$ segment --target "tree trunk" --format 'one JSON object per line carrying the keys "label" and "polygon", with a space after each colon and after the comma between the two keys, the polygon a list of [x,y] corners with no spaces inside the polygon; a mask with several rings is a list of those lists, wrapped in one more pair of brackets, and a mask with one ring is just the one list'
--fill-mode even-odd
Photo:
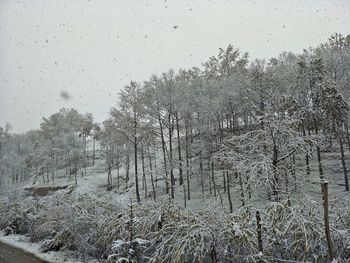
{"label": "tree trunk", "polygon": [[157,168],[157,161],[156,152],[156,148],[154,145],[153,150],[154,165],[155,177],[155,187],[157,187],[157,183],[158,179],[157,177],[158,173]]}
{"label": "tree trunk", "polygon": [[160,113],[158,113],[158,119],[160,128],[161,138],[162,145],[163,157],[164,164],[165,178],[166,194],[170,193],[169,192],[169,183],[168,172],[166,156],[165,142],[164,135],[163,127],[162,122],[160,117]]}
{"label": "tree trunk", "polygon": [[289,181],[288,174],[286,171],[284,174],[285,179],[284,177],[285,181],[285,189],[287,196],[289,192]]}
{"label": "tree trunk", "polygon": [[134,113],[134,162],[135,174],[135,178],[136,196],[137,202],[140,203],[141,201],[139,192],[138,175],[138,170],[137,153],[137,128],[136,113]]}
{"label": "tree trunk", "polygon": [[[83,136],[83,161],[85,176],[86,174],[86,135],[84,131]],[[83,176],[83,173],[82,174]]]}
{"label": "tree trunk", "polygon": [[211,157],[208,157],[207,162],[208,175],[209,189],[209,193],[212,194],[212,185],[211,170],[210,164],[210,160],[209,158]]}
{"label": "tree trunk", "polygon": [[186,187],[184,183],[183,185],[184,199],[184,205],[185,209],[187,207],[187,203],[186,200],[187,202],[186,191]]}
{"label": "tree trunk", "polygon": [[214,162],[211,162],[211,171],[213,186],[214,193],[214,197],[215,197],[217,196],[216,189],[217,191],[216,186],[214,171]]}
{"label": "tree trunk", "polygon": [[130,178],[129,174],[130,168],[130,158],[129,153],[127,153],[126,158],[126,174],[125,179],[126,187],[128,187],[129,178]]}
{"label": "tree trunk", "polygon": [[156,195],[154,182],[153,173],[153,168],[151,155],[149,147],[148,148],[148,152],[149,164],[150,170],[151,182],[153,194],[153,200],[156,201]]}
{"label": "tree trunk", "polygon": [[47,183],[49,183],[49,167],[50,166],[46,165],[46,175],[47,179],[46,177]]}
{"label": "tree trunk", "polygon": [[257,229],[258,243],[258,247],[260,252],[263,252],[262,234],[262,230],[261,219],[260,213],[257,209],[256,213]]}
{"label": "tree trunk", "polygon": [[227,179],[226,178],[227,184],[227,193],[229,204],[230,213],[234,212],[233,211],[233,207],[230,191],[230,178],[229,173],[230,172],[226,171],[226,175]]}
{"label": "tree trunk", "polygon": [[75,183],[76,186],[77,184],[77,164],[76,162],[74,169],[75,167],[74,171]]}
{"label": "tree trunk", "polygon": [[223,185],[224,193],[226,193],[226,184],[225,171],[223,171]]}
{"label": "tree trunk", "polygon": [[119,190],[120,184],[120,161],[118,156],[117,163],[117,187]]}
{"label": "tree trunk", "polygon": [[346,119],[345,128],[345,132],[347,140],[349,153],[350,153],[350,138],[349,127],[348,122]]}
{"label": "tree trunk", "polygon": [[345,159],[343,143],[343,139],[341,137],[339,140],[341,154],[341,158],[343,170],[344,175],[345,189],[347,191],[349,191],[349,181],[348,177],[346,164]]}
{"label": "tree trunk", "polygon": [[52,163],[53,163],[51,171],[51,176],[52,182],[55,182],[55,167],[56,165],[54,155],[52,158]]}
{"label": "tree trunk", "polygon": [[96,140],[94,136],[93,139],[93,150],[92,163],[93,167],[94,166],[95,156],[95,140]]}
{"label": "tree trunk", "polygon": [[273,170],[272,187],[274,199],[274,201],[279,201],[278,184],[277,164],[278,162],[278,152],[277,147],[275,142],[274,140],[273,151],[273,155],[272,166]]}
{"label": "tree trunk", "polygon": [[[307,154],[305,155],[306,165],[306,169],[307,175],[310,175],[310,171],[309,160],[309,155]],[[303,136],[306,137],[306,133],[304,124],[302,124],[302,128]]]}
{"label": "tree trunk", "polygon": [[182,185],[183,183],[183,177],[182,160],[181,151],[180,134],[179,121],[177,111],[175,114],[176,125],[177,133],[178,155],[179,163],[179,184]]}
{"label": "tree trunk", "polygon": [[186,124],[185,130],[186,129],[185,133],[186,149],[186,172],[187,190],[187,199],[190,200],[190,171],[190,161],[189,146],[188,129],[188,125]]}
{"label": "tree trunk", "polygon": [[143,187],[144,191],[145,199],[147,198],[147,184],[145,172],[145,168],[144,155],[144,149],[142,144],[141,149],[141,155],[142,165],[143,181]]}
{"label": "tree trunk", "polygon": [[174,191],[175,181],[173,169],[173,157],[172,140],[173,131],[171,114],[170,111],[168,115],[169,125],[168,129],[169,135],[169,159],[170,171],[171,189],[171,198],[174,199]]}
{"label": "tree trunk", "polygon": [[[112,188],[111,172],[111,165],[112,164],[108,163],[108,169],[107,184],[107,189],[109,192]],[[109,160],[108,162],[110,162]]]}
{"label": "tree trunk", "polygon": [[246,177],[247,181],[246,182],[247,187],[246,188],[248,191],[248,196],[249,200],[252,198],[251,193],[250,177],[248,174]]}
{"label": "tree trunk", "polygon": [[[241,199],[241,203],[243,208],[245,205],[245,199],[244,194],[243,183],[241,173],[239,173],[239,182],[241,194],[240,193]],[[236,172],[235,172],[236,174],[238,173]]]}
{"label": "tree trunk", "polygon": [[200,153],[199,159],[200,163],[200,167],[201,183],[202,195],[204,195],[204,177],[203,164],[202,155],[202,151],[200,148],[200,152],[199,155]]}
{"label": "tree trunk", "polygon": [[296,164],[295,155],[293,152],[292,157],[292,165],[293,165],[292,169],[292,173],[294,181],[294,190],[296,191],[298,187],[297,186],[296,170]]}
{"label": "tree trunk", "polygon": [[[319,145],[316,146],[317,150],[317,154],[318,164],[320,179],[323,180],[324,176],[323,175],[323,168],[321,156],[321,150]],[[317,136],[318,134],[318,126],[316,122],[315,124],[315,132]]]}

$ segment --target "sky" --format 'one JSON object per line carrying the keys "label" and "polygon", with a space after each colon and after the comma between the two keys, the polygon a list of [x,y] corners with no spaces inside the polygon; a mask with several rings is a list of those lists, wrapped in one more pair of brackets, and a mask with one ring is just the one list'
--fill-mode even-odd
{"label": "sky", "polygon": [[350,0],[213,0],[209,1],[189,0],[32,0],[0,0],[0,127],[10,122],[13,132],[19,133],[39,127],[43,116],[47,117],[65,107],[75,107],[82,113],[91,112],[95,120],[100,123],[108,117],[109,108],[117,106],[119,91],[132,80],[144,82],[153,74],[159,74],[172,68],[176,70],[183,68],[198,67],[211,56],[217,54],[220,47],[225,47],[230,43],[244,52],[249,52],[250,59],[273,57],[284,51],[299,53],[304,49],[325,42],[330,35],[336,32],[346,35],[350,33]]}

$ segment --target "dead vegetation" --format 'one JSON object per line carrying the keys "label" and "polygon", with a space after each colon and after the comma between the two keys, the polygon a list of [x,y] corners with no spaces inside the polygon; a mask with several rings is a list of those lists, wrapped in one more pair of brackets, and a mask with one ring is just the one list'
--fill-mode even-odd
{"label": "dead vegetation", "polygon": [[[272,262],[280,259],[297,261],[328,262],[328,253],[322,218],[322,205],[305,197],[303,202],[293,206],[287,201],[272,203],[259,211],[261,218],[261,231],[259,236],[257,229],[256,210],[248,207],[229,213],[224,212],[221,206],[210,206],[196,212],[190,212],[179,208],[172,200],[164,199],[157,202],[149,202],[142,205],[131,203],[129,207],[124,207],[106,199],[96,198],[87,195],[71,194],[62,191],[39,199],[28,197],[20,202],[0,203],[0,229],[8,229],[9,233],[27,234],[35,242],[42,241],[42,251],[69,249],[75,251],[79,258],[96,258],[103,262]],[[346,218],[337,225],[331,224],[331,233],[337,258],[344,263],[350,256],[349,226],[342,224],[349,221],[349,214],[345,214]]]}

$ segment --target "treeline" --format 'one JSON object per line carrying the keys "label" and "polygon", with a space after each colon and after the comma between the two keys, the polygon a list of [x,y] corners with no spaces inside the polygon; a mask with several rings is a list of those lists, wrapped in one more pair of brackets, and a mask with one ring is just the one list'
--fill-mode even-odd
{"label": "treeline", "polygon": [[93,118],[91,114],[80,114],[77,110],[62,108],[59,112],[52,115],[48,118],[44,118],[39,130],[31,130],[23,134],[12,134],[9,127],[0,128],[0,184],[16,184],[26,182],[29,178],[34,177],[35,181],[40,180],[44,183],[54,182],[59,169],[65,168],[67,176],[75,175],[75,181],[77,184],[77,174],[80,168],[83,174],[88,162],[86,151],[88,137],[92,137],[95,141],[99,128],[98,124],[93,122]]}
{"label": "treeline", "polygon": [[[244,194],[251,196],[250,188],[254,185],[261,184],[267,188],[268,198],[272,200],[279,200],[281,196],[288,194],[291,182],[297,183],[296,168],[296,157],[302,155],[305,159],[306,174],[310,174],[310,157],[312,151],[317,151],[320,178],[324,179],[321,149],[336,142],[340,143],[345,189],[349,191],[349,185],[344,150],[345,144],[350,148],[348,126],[349,94],[349,58],[350,36],[344,37],[339,34],[331,35],[327,42],[314,49],[304,50],[302,54],[283,53],[277,58],[249,62],[247,53],[242,53],[230,45],[204,63],[202,69],[194,68],[177,72],[170,70],[158,76],[154,75],[145,83],[130,82],[120,93],[120,104],[118,109],[112,108],[109,119],[105,121],[100,136],[101,143],[107,153],[107,159],[110,167],[125,165],[126,173],[125,180],[127,185],[129,179],[130,159],[134,158],[136,201],[141,202],[140,184],[147,198],[147,182],[151,182],[152,197],[156,199],[155,181],[163,180],[164,192],[175,198],[176,184],[183,187],[185,205],[187,200],[191,200],[191,183],[199,183],[202,194],[208,193],[222,198],[221,193],[227,191],[231,210],[232,206],[229,193],[231,176],[235,175],[241,185],[242,206],[244,203]],[[155,152],[161,152],[161,166],[160,178],[154,178],[152,167],[156,166]],[[218,170],[223,173],[219,186],[216,181]]]}
{"label": "treeline", "polygon": [[[227,194],[231,212],[230,187],[233,175],[241,186],[241,203],[245,205],[245,199],[251,196],[251,188],[258,185],[266,187],[268,200],[278,200],[285,197],[292,190],[291,185],[297,183],[296,158],[301,155],[305,160],[305,173],[310,174],[310,153],[316,150],[320,177],[323,180],[322,149],[327,145],[339,143],[342,160],[345,190],[349,190],[346,162],[346,148],[350,149],[350,143],[348,127],[350,95],[349,82],[349,64],[350,36],[345,37],[334,33],[327,42],[315,48],[306,49],[301,54],[283,53],[277,58],[249,61],[248,55],[230,45],[225,49],[220,49],[218,54],[208,59],[202,66],[176,72],[172,70],[159,75],[154,75],[147,81],[140,83],[132,81],[120,91],[119,108],[112,108],[109,117],[101,126],[93,122],[91,114],[82,115],[75,110],[64,109],[44,120],[39,130],[30,131],[23,135],[12,134],[5,129],[1,130],[0,166],[1,182],[8,180],[14,184],[34,176],[47,182],[54,179],[59,168],[66,168],[66,175],[75,174],[75,179],[79,169],[84,173],[88,160],[86,150],[86,139],[99,140],[105,155],[108,174],[108,188],[135,185],[137,202],[141,202],[142,196],[156,200],[156,192],[163,191],[175,199],[176,189],[182,189],[184,203],[191,198],[191,187],[198,184],[203,195],[208,193],[221,198],[223,193]],[[117,182],[112,181],[112,172],[117,168]],[[90,164],[95,163],[92,156]]]}

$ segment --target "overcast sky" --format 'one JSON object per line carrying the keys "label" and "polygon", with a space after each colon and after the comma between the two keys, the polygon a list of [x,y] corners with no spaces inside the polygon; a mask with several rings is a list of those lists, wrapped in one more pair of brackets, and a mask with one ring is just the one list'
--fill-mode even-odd
{"label": "overcast sky", "polygon": [[[170,68],[178,69],[199,66],[210,56],[217,54],[218,47],[225,47],[230,43],[244,51],[249,51],[250,59],[276,56],[283,51],[300,52],[305,48],[325,42],[332,33],[337,32],[347,35],[350,30],[350,0],[254,0],[208,1],[152,0],[148,1],[138,0],[24,0],[18,1],[0,0],[0,126],[4,126],[6,122],[11,123],[14,132],[21,132],[38,127],[43,117],[56,112],[62,107],[75,107],[81,112],[92,112],[96,121],[102,122],[108,115],[109,107],[117,105],[118,91],[131,80],[143,81],[148,79],[151,74],[166,71]],[[71,98],[65,101],[59,94],[63,91],[67,92]]]}

